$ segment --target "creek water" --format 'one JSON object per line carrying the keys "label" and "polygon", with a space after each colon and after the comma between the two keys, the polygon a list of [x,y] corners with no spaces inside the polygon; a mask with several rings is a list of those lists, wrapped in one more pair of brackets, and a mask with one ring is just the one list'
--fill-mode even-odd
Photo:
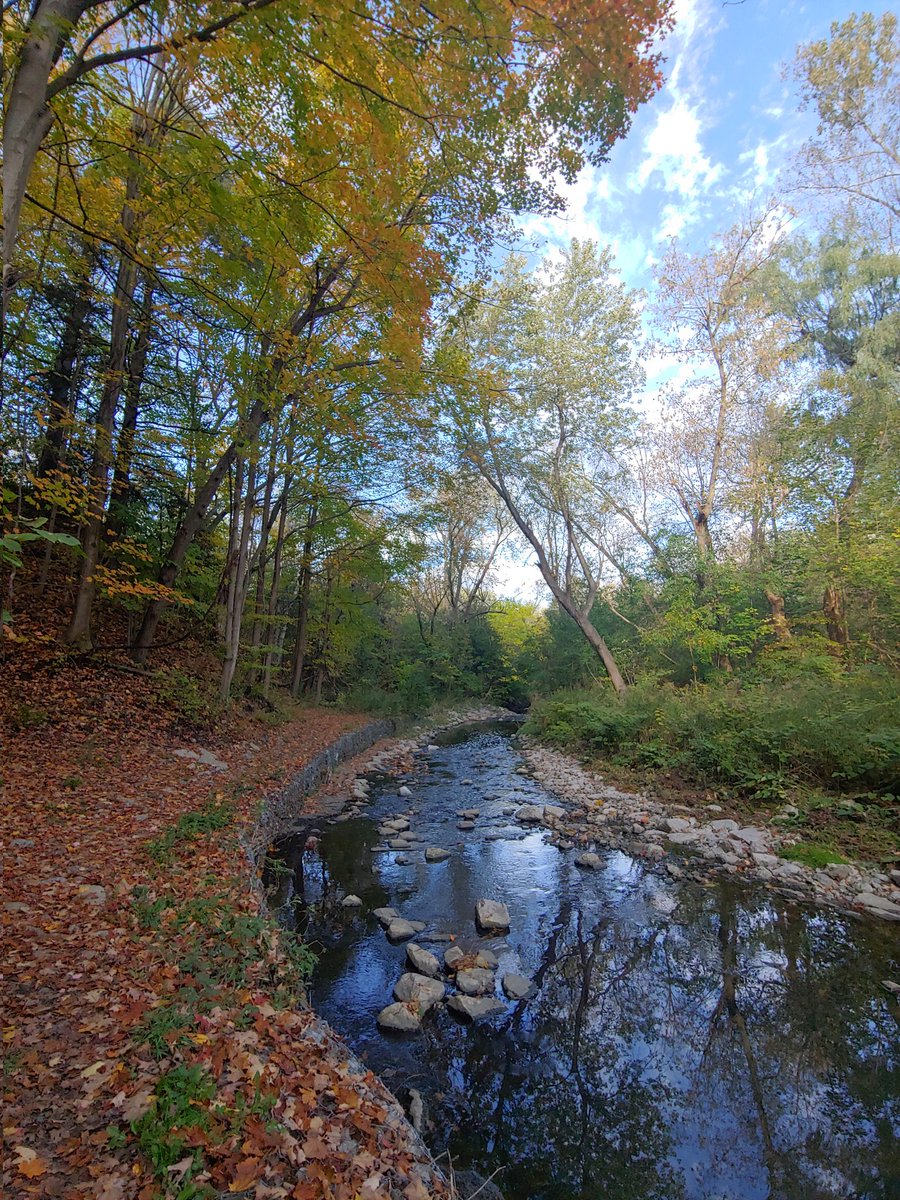
{"label": "creek water", "polygon": [[[363,816],[325,826],[319,847],[306,851],[304,835],[282,844],[281,917],[321,953],[310,991],[313,1005],[395,1092],[416,1087],[426,1101],[426,1140],[435,1155],[449,1154],[455,1166],[492,1174],[507,1200],[809,1200],[845,1198],[896,1200],[900,1195],[900,1070],[898,1064],[900,1005],[880,981],[899,978],[897,926],[856,920],[725,881],[707,886],[670,878],[658,868],[607,849],[601,870],[584,873],[538,829],[521,829],[509,816],[510,805],[557,802],[533,780],[516,772],[522,764],[509,728],[462,729],[420,755],[420,769],[405,777],[371,777],[371,800]],[[508,970],[532,977],[537,995],[477,1024],[463,1024],[443,1005],[424,1017],[422,1034],[400,1036],[381,1033],[375,1019],[405,967],[405,946],[390,943],[370,910],[387,904],[428,926],[414,941],[441,957],[451,933],[462,948],[489,947],[501,961],[496,984]],[[405,812],[424,839],[418,852],[374,852],[379,821]],[[506,937],[479,937],[474,926],[474,904],[480,896],[506,902],[512,927]],[[425,864],[424,846],[442,846],[453,852],[445,863]],[[474,830],[458,831],[458,810],[479,808]],[[364,903],[357,911],[341,908],[340,899],[354,892]],[[397,796],[404,782],[414,795]]]}

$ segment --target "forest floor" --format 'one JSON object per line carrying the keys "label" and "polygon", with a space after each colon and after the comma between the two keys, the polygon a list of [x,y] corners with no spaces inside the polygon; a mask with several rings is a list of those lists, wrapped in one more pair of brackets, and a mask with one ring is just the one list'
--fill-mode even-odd
{"label": "forest floor", "polygon": [[[160,694],[158,678],[130,672],[123,660],[74,660],[32,631],[2,661],[0,826],[3,1053],[3,1195],[87,1200],[240,1194],[260,1199],[423,1197],[446,1194],[393,1098],[302,1003],[303,958],[261,913],[254,871],[240,838],[255,822],[263,797],[284,783],[316,752],[367,717],[304,707],[278,720],[238,712],[220,717],[211,732],[191,737],[181,715]],[[208,751],[212,765],[175,754],[176,750]]]}

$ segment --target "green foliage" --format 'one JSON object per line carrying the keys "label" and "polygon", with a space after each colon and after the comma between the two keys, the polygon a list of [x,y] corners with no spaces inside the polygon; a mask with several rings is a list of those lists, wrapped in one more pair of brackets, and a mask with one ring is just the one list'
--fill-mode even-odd
{"label": "green foliage", "polygon": [[816,677],[740,687],[697,686],[680,689],[649,684],[632,688],[621,702],[603,692],[556,695],[536,705],[527,727],[552,743],[633,767],[668,767],[686,781],[701,787],[723,786],[763,804],[781,801],[790,787],[800,784],[842,793],[896,791],[900,770],[900,686],[895,676],[876,669],[860,670],[839,681]]}
{"label": "green foliage", "polygon": [[189,725],[204,729],[213,723],[221,711],[221,706],[209,680],[178,667],[172,667],[156,672],[156,692],[160,701]]}
{"label": "green foliage", "polygon": [[180,843],[193,841],[206,834],[222,829],[231,823],[234,817],[234,806],[228,801],[216,798],[209,801],[193,813],[184,814],[160,835],[147,843],[148,854],[157,864],[162,865],[172,861],[174,848]]}
{"label": "green foliage", "polygon": [[813,868],[821,868],[831,864],[841,864],[846,863],[847,859],[831,847],[809,842],[801,842],[792,846],[779,849],[779,856],[787,860],[798,862]]}
{"label": "green foliage", "polygon": [[[195,1065],[178,1065],[163,1075],[156,1084],[149,1111],[132,1123],[132,1131],[136,1134],[140,1147],[158,1174],[164,1175],[168,1168],[181,1160],[195,1133],[210,1127],[210,1115],[204,1104],[214,1097],[216,1089],[214,1079],[202,1068]],[[184,1174],[182,1187],[178,1194],[179,1200],[186,1200],[202,1193],[190,1185],[191,1178],[202,1166],[202,1150],[195,1149],[190,1152],[194,1161]]]}

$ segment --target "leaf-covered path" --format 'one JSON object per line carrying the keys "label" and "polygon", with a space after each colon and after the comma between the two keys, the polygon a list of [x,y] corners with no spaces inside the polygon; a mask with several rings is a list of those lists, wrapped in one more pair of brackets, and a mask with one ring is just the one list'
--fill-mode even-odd
{"label": "leaf-covered path", "polygon": [[[0,812],[3,1051],[3,1195],[101,1199],[241,1193],[257,1197],[420,1197],[444,1194],[390,1095],[296,999],[299,961],[261,915],[239,832],[253,821],[261,799],[322,747],[365,719],[325,710],[305,710],[292,723],[273,729],[234,721],[213,740],[193,744],[162,723],[142,678],[95,671],[73,689],[72,674],[43,674],[41,711],[54,713],[52,727],[35,717],[6,742]],[[224,772],[174,755],[173,750],[201,746],[229,764]]]}

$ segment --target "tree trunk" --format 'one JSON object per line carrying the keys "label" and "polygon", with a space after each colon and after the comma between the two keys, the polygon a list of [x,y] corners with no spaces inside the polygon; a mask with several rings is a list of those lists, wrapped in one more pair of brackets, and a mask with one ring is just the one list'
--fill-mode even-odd
{"label": "tree trunk", "polygon": [[768,588],[763,588],[764,594],[769,605],[772,624],[777,640],[781,643],[786,643],[792,641],[792,633],[785,612],[784,597]]}
{"label": "tree trunk", "polygon": [[141,393],[151,337],[153,292],[149,283],[145,278],[143,294],[139,309],[140,314],[134,346],[127,358],[127,371],[124,383],[125,403],[110,493],[110,512],[108,520],[108,531],[120,532],[124,529],[127,509],[133,498],[131,478]]}
{"label": "tree trunk", "polygon": [[849,644],[849,635],[845,611],[845,601],[843,592],[833,583],[829,583],[825,589],[823,597],[823,611],[826,621],[826,629],[829,640],[842,646]]}
{"label": "tree trunk", "polygon": [[220,698],[224,703],[228,698],[240,651],[240,638],[244,606],[249,583],[248,558],[255,503],[256,475],[256,457],[250,459],[247,474],[247,484],[240,526],[236,564],[227,600],[228,616],[225,651],[220,687]]}
{"label": "tree trunk", "polygon": [[52,124],[53,114],[47,103],[47,86],[52,71],[69,37],[69,30],[79,18],[85,6],[80,0],[39,0],[33,6],[27,34],[20,46],[8,93],[4,114],[2,190],[3,250],[2,306],[0,310],[0,329],[5,347],[6,318],[9,300],[14,284],[14,258],[22,207],[29,177],[38,151]]}
{"label": "tree trunk", "polygon": [[95,589],[94,575],[99,561],[110,471],[113,459],[112,438],[115,416],[122,387],[125,365],[128,326],[136,281],[135,263],[123,252],[120,257],[113,302],[110,344],[105,371],[105,379],[97,414],[93,455],[89,475],[89,498],[87,515],[82,540],[82,562],[74,610],[70,621],[62,636],[65,643],[83,647],[91,645],[90,625]]}
{"label": "tree trunk", "polygon": [[301,568],[299,594],[299,603],[290,688],[291,695],[296,699],[299,693],[305,663],[309,608],[312,573],[312,555],[313,535],[317,514],[317,501],[313,501],[310,505],[304,541]]}
{"label": "tree trunk", "polygon": [[75,384],[78,361],[90,308],[89,278],[85,275],[77,280],[66,311],[59,346],[47,378],[48,407],[46,429],[35,473],[38,478],[44,478],[58,467],[68,441],[72,419],[75,413],[77,400]]}

